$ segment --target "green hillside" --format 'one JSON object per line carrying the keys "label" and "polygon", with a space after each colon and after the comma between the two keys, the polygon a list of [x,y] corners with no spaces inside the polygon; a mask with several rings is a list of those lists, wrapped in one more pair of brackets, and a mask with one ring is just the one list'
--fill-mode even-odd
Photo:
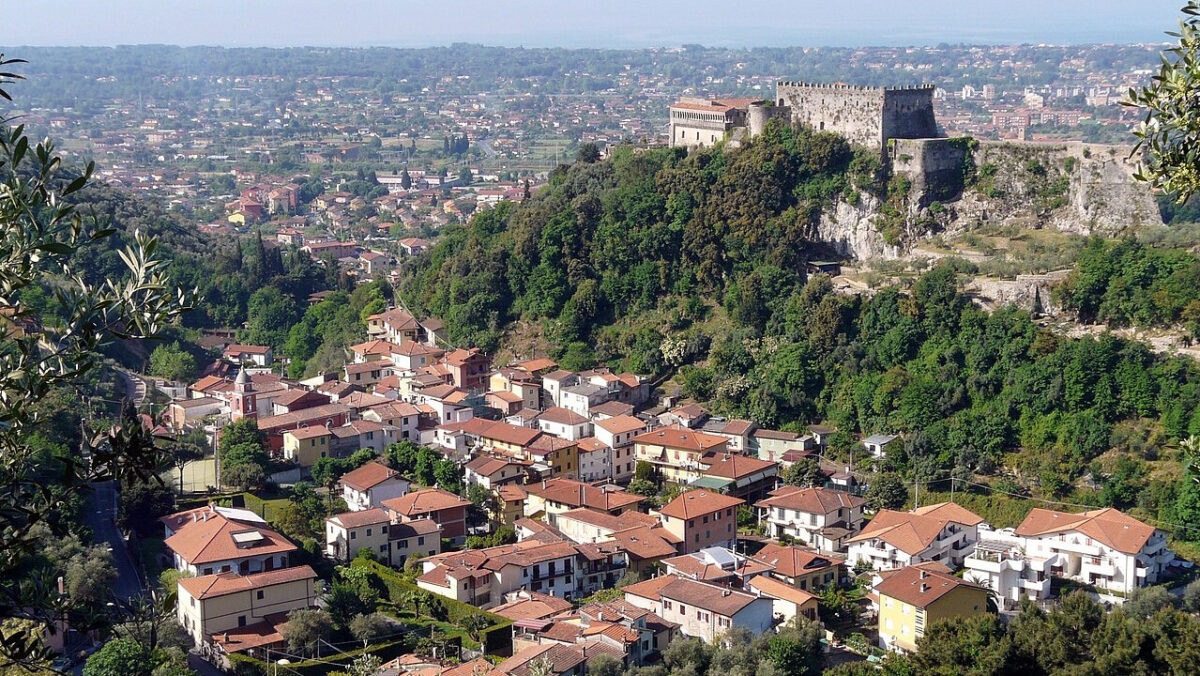
{"label": "green hillside", "polygon": [[[750,417],[763,426],[796,429],[821,420],[838,425],[835,451],[848,452],[854,433],[904,432],[904,449],[889,455],[888,467],[922,480],[1005,474],[1011,489],[1111,504],[1174,521],[1179,465],[1156,448],[1200,431],[1200,370],[1192,360],[1152,354],[1143,344],[1108,337],[1070,340],[1038,327],[1024,311],[984,312],[958,293],[956,273],[946,265],[928,271],[909,289],[889,288],[869,297],[836,295],[827,277],[804,278],[801,262],[821,249],[809,239],[810,225],[834,196],[851,199],[856,190],[884,191],[877,168],[835,136],[776,128],[742,150],[697,152],[619,150],[609,161],[577,164],[557,171],[550,187],[526,202],[481,213],[467,226],[449,230],[432,252],[411,269],[402,291],[415,309],[445,318],[453,339],[499,349],[503,330],[515,321],[540,323],[568,369],[598,362],[676,379],[686,393],[724,415]],[[1076,482],[1090,471],[1104,486],[1080,496]]]}

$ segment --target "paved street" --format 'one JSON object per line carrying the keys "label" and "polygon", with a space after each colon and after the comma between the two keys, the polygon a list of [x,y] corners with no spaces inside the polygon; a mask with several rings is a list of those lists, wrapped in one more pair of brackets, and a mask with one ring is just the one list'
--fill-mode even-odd
{"label": "paved street", "polygon": [[118,598],[129,599],[142,593],[142,587],[136,567],[125,542],[115,522],[116,512],[116,486],[114,481],[92,483],[94,491],[88,513],[88,525],[92,529],[96,543],[108,543],[112,549],[112,555],[119,574],[113,590]]}

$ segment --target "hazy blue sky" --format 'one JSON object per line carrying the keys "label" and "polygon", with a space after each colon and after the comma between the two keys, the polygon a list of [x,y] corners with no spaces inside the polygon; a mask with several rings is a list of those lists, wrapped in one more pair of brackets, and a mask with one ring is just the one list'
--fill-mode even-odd
{"label": "hazy blue sky", "polygon": [[1164,41],[1163,32],[1175,26],[1182,0],[691,0],[481,0],[341,0],[0,0],[0,45],[72,45],[159,44],[247,46],[422,46],[467,42],[501,45],[614,47],[669,46],[690,43],[726,46],[933,44],[941,42],[1000,43],[1037,42],[1066,43]]}

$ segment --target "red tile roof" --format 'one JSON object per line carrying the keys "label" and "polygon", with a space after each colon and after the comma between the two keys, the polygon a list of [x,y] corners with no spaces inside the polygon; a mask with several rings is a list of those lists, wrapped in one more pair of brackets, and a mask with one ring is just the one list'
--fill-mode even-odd
{"label": "red tile roof", "polygon": [[315,580],[317,576],[314,570],[307,565],[251,574],[243,576],[233,572],[179,579],[177,584],[195,598],[202,600],[243,591],[257,590],[269,586],[308,579]]}

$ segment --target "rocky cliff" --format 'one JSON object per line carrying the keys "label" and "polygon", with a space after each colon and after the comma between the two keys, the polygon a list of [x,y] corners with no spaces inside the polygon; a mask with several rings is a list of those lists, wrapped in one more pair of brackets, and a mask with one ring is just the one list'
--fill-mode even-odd
{"label": "rocky cliff", "polygon": [[854,259],[892,258],[919,241],[938,234],[959,235],[985,225],[1049,228],[1064,232],[1115,236],[1135,227],[1162,223],[1157,204],[1149,187],[1132,179],[1136,162],[1129,159],[1130,147],[1079,143],[974,142],[963,139],[934,139],[926,140],[897,140],[890,151],[895,175],[907,179],[910,189],[904,207],[907,214],[899,235],[885,238],[881,232],[880,200],[865,196],[856,205],[840,202],[825,211],[814,235]]}

